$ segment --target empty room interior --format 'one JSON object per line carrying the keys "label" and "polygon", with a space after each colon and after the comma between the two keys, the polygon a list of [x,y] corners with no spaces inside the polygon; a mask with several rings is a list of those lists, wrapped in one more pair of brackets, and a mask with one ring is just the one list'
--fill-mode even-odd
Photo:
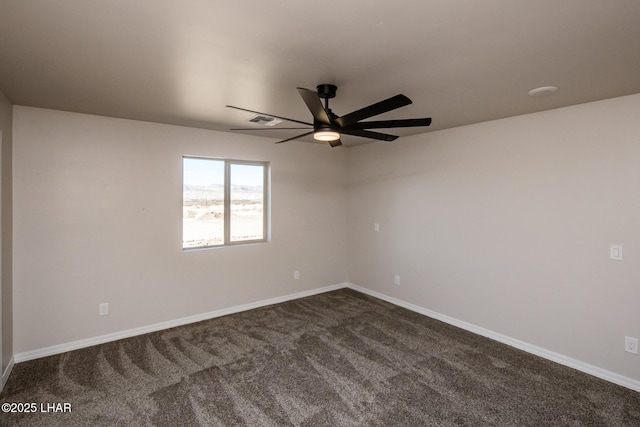
{"label": "empty room interior", "polygon": [[640,425],[640,2],[633,0],[336,2],[166,1],[4,1],[0,1],[1,352],[2,382],[0,425]]}

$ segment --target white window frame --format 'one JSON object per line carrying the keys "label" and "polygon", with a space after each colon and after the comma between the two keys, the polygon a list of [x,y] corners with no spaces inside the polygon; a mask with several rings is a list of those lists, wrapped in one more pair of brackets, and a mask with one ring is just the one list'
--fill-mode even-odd
{"label": "white window frame", "polygon": [[[220,161],[224,162],[224,205],[223,221],[224,235],[222,244],[190,247],[184,247],[184,240],[182,244],[183,251],[199,250],[206,249],[249,244],[264,243],[269,242],[270,232],[269,223],[270,211],[270,162],[266,161],[254,161],[197,156],[186,155],[182,157],[182,165],[183,183],[182,195],[184,201],[184,159],[190,159]],[[263,238],[250,240],[231,241],[231,165],[244,165],[263,166]],[[182,224],[184,236],[184,212],[183,214]]]}

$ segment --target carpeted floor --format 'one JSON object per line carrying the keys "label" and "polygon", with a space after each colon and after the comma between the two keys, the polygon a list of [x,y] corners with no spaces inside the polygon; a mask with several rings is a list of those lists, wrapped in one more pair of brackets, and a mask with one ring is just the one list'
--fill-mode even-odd
{"label": "carpeted floor", "polygon": [[[36,403],[36,413],[1,413],[0,424],[15,426],[194,426],[198,425],[307,426],[481,426],[640,426],[640,394],[354,291],[346,289],[27,362],[16,365],[0,398],[1,403]],[[65,410],[64,403],[70,404],[71,412],[54,412],[50,409]]]}

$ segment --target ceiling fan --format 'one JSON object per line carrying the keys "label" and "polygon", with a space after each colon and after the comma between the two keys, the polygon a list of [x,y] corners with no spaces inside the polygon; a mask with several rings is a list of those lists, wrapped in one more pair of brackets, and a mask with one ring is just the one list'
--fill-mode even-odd
{"label": "ceiling fan", "polygon": [[[404,95],[400,94],[342,116],[337,116],[329,107],[329,99],[336,97],[337,86],[330,84],[322,84],[317,86],[317,92],[303,88],[296,88],[313,116],[313,123],[306,122],[251,110],[230,105],[226,105],[226,107],[293,122],[311,127],[309,131],[277,142],[280,143],[301,138],[312,134],[315,140],[328,142],[332,148],[343,144],[339,138],[343,134],[385,141],[393,141],[399,136],[372,131],[368,129],[380,129],[427,126],[431,125],[431,118],[406,119],[400,120],[362,121],[368,118],[411,104],[411,100]],[[294,129],[306,130],[310,128],[235,128],[230,130],[261,130]],[[323,107],[321,99],[325,99]]]}

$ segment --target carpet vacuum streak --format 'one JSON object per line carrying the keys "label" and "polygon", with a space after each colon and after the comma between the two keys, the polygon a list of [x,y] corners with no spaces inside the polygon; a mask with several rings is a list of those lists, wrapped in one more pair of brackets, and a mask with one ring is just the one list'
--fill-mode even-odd
{"label": "carpet vacuum streak", "polygon": [[[332,292],[17,364],[0,398],[2,403],[36,403],[35,413],[0,413],[0,425],[7,426],[376,426],[640,426],[640,393],[605,381],[349,289]],[[48,403],[70,403],[71,411],[45,411]]]}

